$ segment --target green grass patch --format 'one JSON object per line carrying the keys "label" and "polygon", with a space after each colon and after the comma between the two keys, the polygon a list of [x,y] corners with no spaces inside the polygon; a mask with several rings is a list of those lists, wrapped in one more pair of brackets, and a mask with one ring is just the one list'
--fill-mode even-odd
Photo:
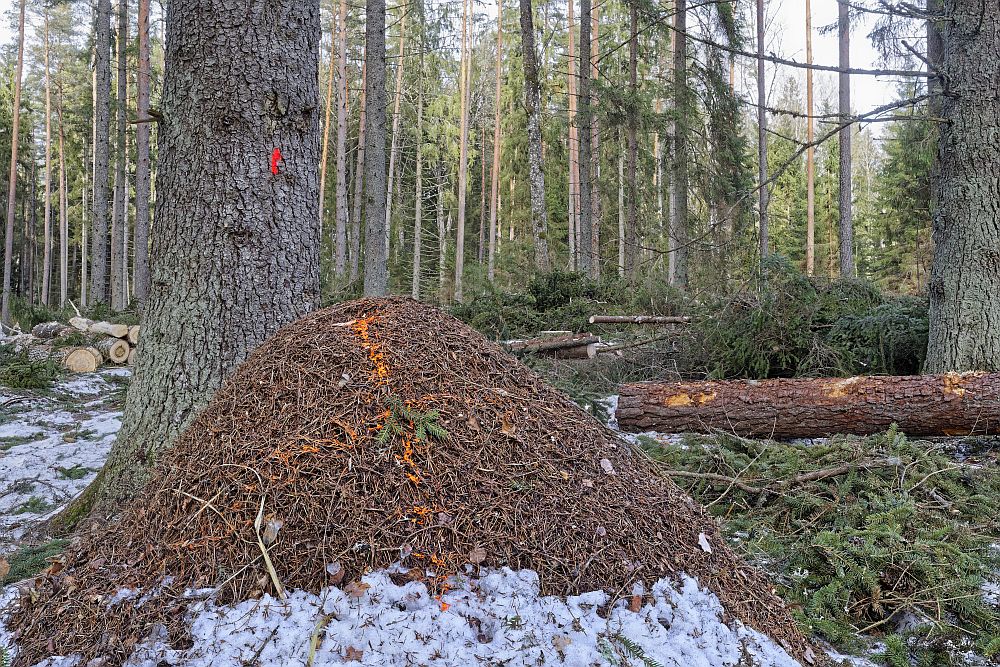
{"label": "green grass patch", "polygon": [[0,438],[0,451],[8,451],[15,447],[31,443],[44,435],[43,433],[34,433],[28,435],[8,436]]}
{"label": "green grass patch", "polygon": [[9,557],[10,571],[0,582],[0,586],[6,586],[33,577],[49,566],[48,559],[57,556],[63,552],[69,544],[69,540],[63,539],[57,539],[38,546],[23,547]]}
{"label": "green grass patch", "polygon": [[34,514],[43,514],[55,508],[55,505],[41,498],[33,496],[27,501],[13,510],[11,514],[16,515],[20,515],[29,513]]}
{"label": "green grass patch", "polygon": [[944,444],[911,441],[893,430],[871,438],[836,438],[818,445],[751,441],[727,436],[687,436],[684,448],[646,441],[648,453],[668,471],[688,473],[672,477],[722,521],[726,535],[736,548],[773,574],[781,592],[805,632],[819,635],[844,652],[862,651],[861,635],[880,637],[886,646],[882,664],[897,665],[902,654],[914,664],[951,664],[952,647],[960,646],[991,658],[1000,655],[1000,610],[983,602],[982,584],[1000,580],[1000,552],[994,547],[1000,523],[996,508],[1000,499],[1000,477],[993,469],[955,460]]}
{"label": "green grass patch", "polygon": [[59,466],[55,467],[58,475],[61,479],[72,480],[78,480],[84,478],[94,470],[78,464],[68,468]]}

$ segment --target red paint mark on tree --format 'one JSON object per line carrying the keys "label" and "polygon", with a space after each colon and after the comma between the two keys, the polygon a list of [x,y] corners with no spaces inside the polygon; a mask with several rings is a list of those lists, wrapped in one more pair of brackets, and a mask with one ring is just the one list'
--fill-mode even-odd
{"label": "red paint mark on tree", "polygon": [[279,148],[275,148],[272,153],[271,160],[271,171],[273,175],[279,175],[279,164],[283,159],[282,153]]}

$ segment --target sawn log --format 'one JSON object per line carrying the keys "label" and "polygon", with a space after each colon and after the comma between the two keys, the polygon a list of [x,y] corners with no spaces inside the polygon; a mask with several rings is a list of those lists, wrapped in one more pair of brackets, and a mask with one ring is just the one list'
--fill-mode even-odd
{"label": "sawn log", "polygon": [[822,378],[648,383],[627,384],[621,387],[616,417],[621,429],[634,432],[656,431],[666,433],[724,431],[747,437],[773,437],[777,439],[848,434],[866,435],[881,432],[894,423],[909,436],[992,434],[1000,431],[1000,373],[966,373],[935,376],[889,376],[840,379]]}

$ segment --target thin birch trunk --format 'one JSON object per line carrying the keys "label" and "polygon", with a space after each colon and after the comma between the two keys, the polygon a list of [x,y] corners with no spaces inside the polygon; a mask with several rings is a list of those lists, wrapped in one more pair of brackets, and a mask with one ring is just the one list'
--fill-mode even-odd
{"label": "thin birch trunk", "polygon": [[[624,150],[619,153],[617,162],[618,166],[618,275],[623,278],[625,274],[625,229],[626,225],[625,204],[624,205],[625,195],[624,160],[623,156]],[[624,149],[624,145],[620,147]]]}
{"label": "thin birch trunk", "polygon": [[480,154],[481,172],[480,195],[480,215],[479,236],[477,248],[477,261],[481,266],[484,262],[486,223],[486,130],[484,125],[481,130],[481,147]]}
{"label": "thin birch trunk", "polygon": [[82,193],[81,226],[80,257],[81,262],[80,283],[80,308],[86,308],[88,304],[88,223],[87,219],[89,186],[86,175],[89,173],[89,166],[87,158],[87,152],[85,147],[82,169],[84,175]]}
{"label": "thin birch trunk", "polygon": [[437,216],[436,216],[438,239],[438,295],[441,302],[445,302],[446,259],[448,234],[445,219],[445,208],[444,204],[445,184],[444,169],[439,169],[437,173],[438,188],[436,206],[437,204]]}

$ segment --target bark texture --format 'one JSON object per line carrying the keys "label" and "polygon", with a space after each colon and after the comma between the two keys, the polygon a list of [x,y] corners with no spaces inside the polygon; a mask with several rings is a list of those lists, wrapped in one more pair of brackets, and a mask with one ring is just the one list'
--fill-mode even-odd
{"label": "bark texture", "polygon": [[109,229],[108,190],[110,159],[110,90],[111,82],[110,59],[110,34],[111,0],[97,0],[95,36],[95,136],[92,235],[90,304],[109,303],[108,266],[108,239]]}
{"label": "bark texture", "polygon": [[[626,130],[627,153],[626,162],[626,187],[628,199],[627,218],[623,237],[624,255],[624,275],[632,276],[638,261],[639,240],[638,229],[638,204],[640,195],[637,181],[639,105],[633,102],[629,108]],[[631,99],[637,102],[638,96],[638,0],[631,0],[629,4],[630,20],[629,57],[629,88]]]}
{"label": "bark texture", "polygon": [[150,277],[149,272],[149,232],[151,185],[150,135],[152,125],[149,121],[151,64],[150,57],[150,0],[138,0],[138,25],[139,67],[136,75],[137,87],[137,114],[139,122],[136,128],[135,216],[133,287],[135,297],[141,311],[148,297]]}
{"label": "bark texture", "polygon": [[937,158],[938,169],[933,182],[936,207],[933,217],[934,254],[930,282],[930,324],[927,371],[1000,370],[1000,192],[1000,137],[996,129],[1000,124],[1000,61],[997,57],[997,45],[1000,41],[1000,15],[993,11],[982,12],[976,4],[954,0],[944,0],[938,4],[948,20],[937,23],[941,41],[940,63],[945,89],[936,106],[942,118]]}
{"label": "bark texture", "polygon": [[[135,375],[128,392],[123,425],[103,474],[102,495],[106,501],[119,502],[134,496],[162,450],[170,445],[238,364],[281,326],[315,309],[319,298],[319,191],[320,123],[318,73],[320,0],[172,0],[166,9],[167,45],[159,143],[159,198],[153,230],[151,294],[143,318]],[[280,150],[277,175],[271,172],[273,150]]]}
{"label": "bark texture", "polygon": [[24,49],[25,6],[26,0],[21,0],[19,14],[18,52],[14,90],[14,103],[12,112],[11,147],[11,156],[5,232],[2,296],[0,300],[0,323],[10,325],[10,301],[13,254],[13,241],[15,216],[18,154],[20,114]]}
{"label": "bark texture", "polygon": [[539,76],[536,51],[531,0],[520,0],[520,19],[524,70],[525,106],[527,117],[530,197],[535,266],[539,271],[548,271],[550,267],[549,251],[547,241],[547,218],[541,132]]}
{"label": "bark texture", "polygon": [[494,128],[490,194],[489,232],[487,266],[487,274],[489,282],[493,282],[495,278],[495,262],[497,247],[498,223],[499,177],[501,154],[501,98],[502,76],[503,30],[503,0],[497,0],[497,35],[495,69]]}
{"label": "bark texture", "polygon": [[366,55],[367,83],[364,177],[365,181],[365,217],[364,296],[380,296],[388,294],[388,257],[385,239],[387,234],[386,221],[386,117],[387,95],[385,87],[386,77],[385,29],[386,25],[386,0],[367,0],[365,51]]}
{"label": "bark texture", "polygon": [[823,437],[839,434],[867,435],[883,431],[896,423],[904,433],[911,436],[993,434],[1000,424],[1000,374],[952,374],[934,376],[857,377],[845,379],[818,378],[627,384],[621,388],[616,416],[621,427],[627,431],[690,432],[725,431],[748,437],[772,437],[776,438]]}
{"label": "bark texture", "polygon": [[578,127],[577,131],[579,151],[578,161],[579,183],[579,209],[578,213],[580,240],[579,247],[579,270],[593,279],[596,277],[595,267],[597,262],[593,245],[592,190],[592,117],[590,91],[591,87],[591,29],[592,13],[591,0],[580,0],[580,47],[578,119]]}
{"label": "bark texture", "polygon": [[335,271],[336,278],[342,279],[346,272],[348,211],[347,178],[347,154],[346,150],[347,136],[348,92],[347,57],[347,0],[339,0],[339,18],[337,27],[338,71],[338,97],[336,150]]}
{"label": "bark texture", "polygon": [[126,115],[128,84],[127,59],[128,25],[128,0],[119,0],[118,9],[118,29],[116,37],[117,71],[117,82],[116,159],[116,167],[111,235],[111,305],[113,310],[120,311],[126,307],[128,299],[128,286],[126,262],[128,190],[126,178],[127,169],[126,164],[128,157],[126,143],[127,120]]}
{"label": "bark texture", "polygon": [[[840,270],[841,277],[853,277],[855,273],[853,246],[854,241],[853,224],[852,137],[853,125],[848,124],[839,131],[839,235]],[[850,25],[848,0],[838,0],[839,62],[839,110],[842,124],[851,116],[851,103],[850,74],[844,70],[850,68]]]}
{"label": "bark texture", "polygon": [[676,0],[674,20],[675,25],[673,53],[674,93],[674,109],[678,120],[673,125],[673,153],[671,163],[672,180],[670,193],[672,198],[670,223],[671,253],[669,260],[671,284],[684,290],[688,285],[688,168],[689,160],[687,142],[688,127],[685,121],[690,105],[688,101],[687,66],[686,54],[687,12],[687,0]]}
{"label": "bark texture", "polygon": [[764,0],[756,0],[757,76],[758,136],[758,173],[759,223],[759,251],[761,262],[768,255],[769,249],[768,211],[769,199],[767,155],[767,124],[764,47]]}
{"label": "bark texture", "polygon": [[[815,147],[811,145],[814,141],[814,90],[813,69],[806,69],[807,118],[807,135],[806,139],[808,146],[806,153],[807,198],[806,271],[808,276],[813,276],[815,271]],[[806,59],[807,65],[813,65],[812,34],[811,0],[805,0]]]}
{"label": "bark texture", "polygon": [[471,2],[463,1],[462,40],[460,63],[460,115],[460,151],[458,171],[458,200],[455,266],[454,299],[460,304],[463,300],[464,256],[467,192],[469,128],[470,62],[470,47],[469,24],[471,20],[469,14]]}

